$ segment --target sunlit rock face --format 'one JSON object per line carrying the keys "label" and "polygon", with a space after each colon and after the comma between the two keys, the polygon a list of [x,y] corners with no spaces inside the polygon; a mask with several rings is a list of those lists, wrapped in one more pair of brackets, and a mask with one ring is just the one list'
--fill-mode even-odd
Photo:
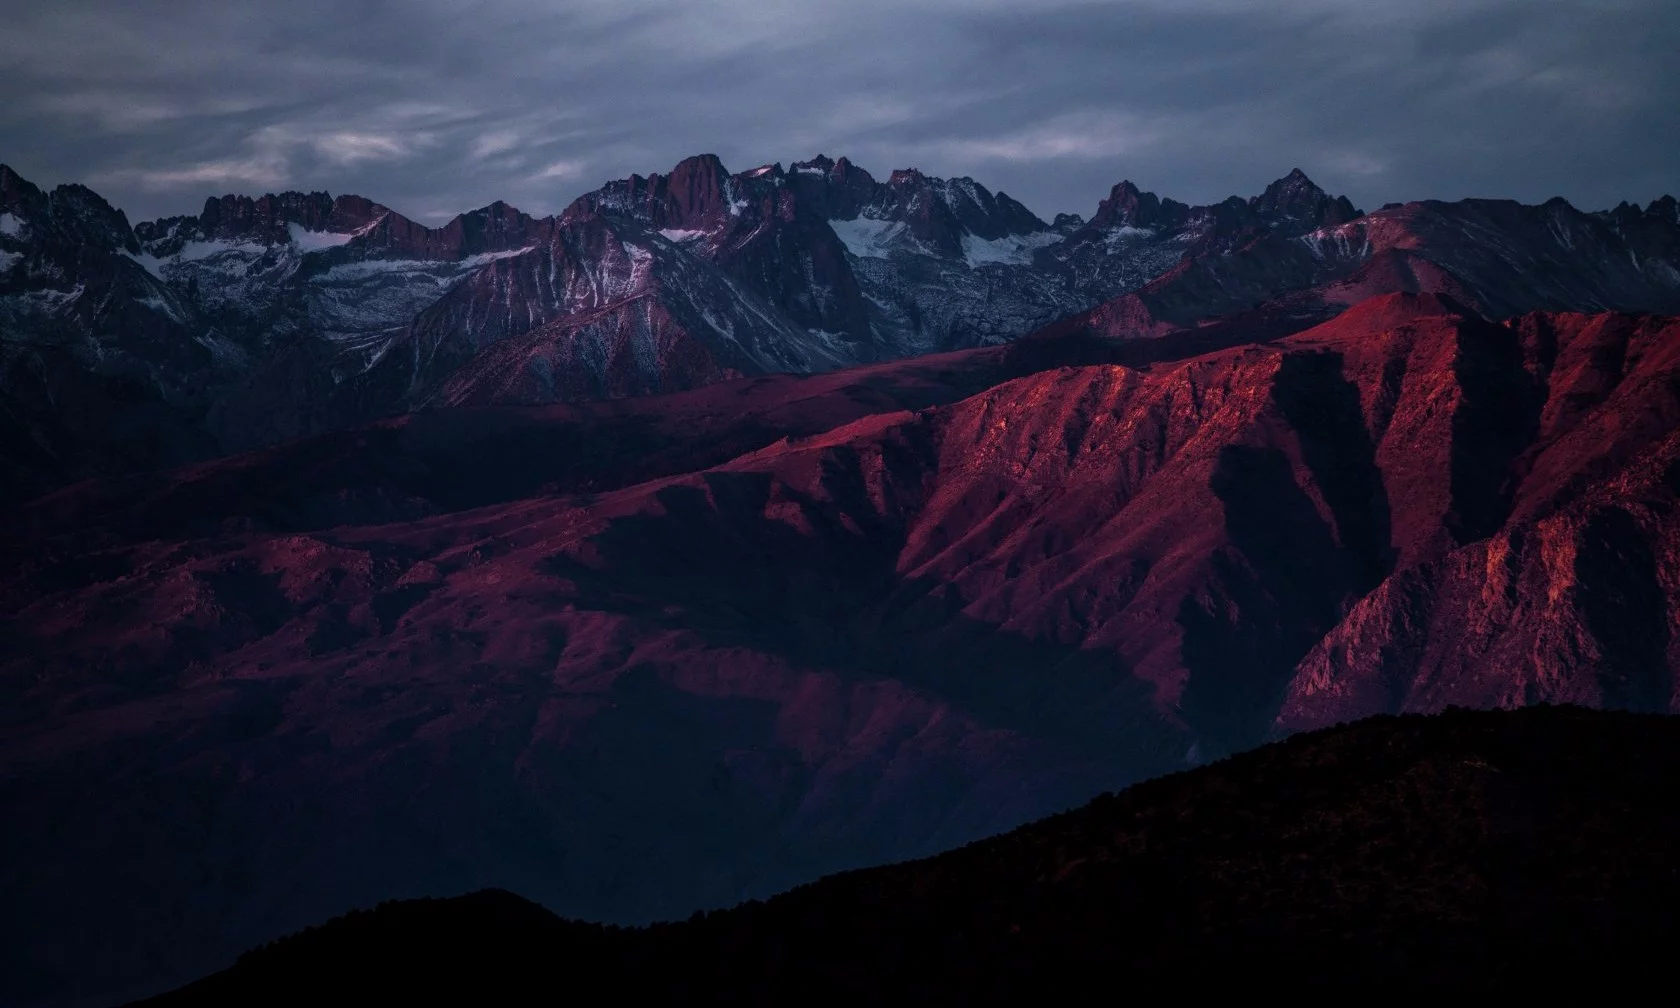
{"label": "sunlit rock face", "polygon": [[[1136,365],[1045,357],[1093,345],[1035,340],[815,376],[729,379],[681,394],[570,406],[470,406],[315,438],[138,481],[85,484],[22,510],[7,548],[0,797],[10,810],[3,889],[30,929],[12,946],[41,982],[104,991],[190,978],[262,939],[389,897],[504,885],[579,917],[642,921],[766,894],[832,870],[934,852],[1071,805],[1094,793],[1255,745],[1274,734],[1380,711],[1561,700],[1673,710],[1679,330],[1652,315],[1534,313],[1498,323],[1441,294],[1395,294],[1365,301],[1330,322],[1285,338],[1152,359]],[[112,942],[114,933],[163,939],[168,955]],[[1163,340],[1106,344],[1117,355]]]}

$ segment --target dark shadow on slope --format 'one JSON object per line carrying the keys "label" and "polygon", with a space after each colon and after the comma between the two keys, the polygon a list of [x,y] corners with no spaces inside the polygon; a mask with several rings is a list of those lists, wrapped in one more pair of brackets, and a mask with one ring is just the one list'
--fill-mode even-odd
{"label": "dark shadow on slope", "polygon": [[1398,552],[1392,545],[1390,504],[1375,460],[1376,448],[1365,426],[1358,388],[1344,377],[1342,356],[1335,352],[1285,354],[1273,384],[1272,397],[1299,436],[1304,459],[1333,514],[1338,540],[1352,555],[1358,571],[1355,589],[1360,595],[1376,587],[1392,570]]}
{"label": "dark shadow on slope", "polygon": [[1093,332],[1080,316],[1054,324],[1005,347],[1006,373],[1013,378],[1061,367],[1101,365],[1117,365],[1136,368],[1177,361],[1243,345],[1273,342],[1319,324],[1338,314],[1335,310],[1297,312],[1279,304],[1219,318],[1156,336],[1116,338]]}
{"label": "dark shadow on slope", "polygon": [[[705,489],[690,485],[665,486],[657,494],[664,513],[623,516],[591,540],[601,557],[587,565],[562,554],[548,558],[544,572],[575,584],[578,607],[636,616],[662,626],[694,632],[713,645],[759,648],[803,665],[857,678],[895,680],[955,704],[984,724],[1052,741],[1110,767],[1122,779],[1136,779],[1177,766],[1190,740],[1149,712],[1149,691],[1110,650],[1089,650],[1026,637],[972,619],[931,579],[905,579],[894,570],[905,532],[891,505],[885,516],[869,501],[856,456],[843,448],[824,459],[826,500],[811,499],[764,473],[708,472]],[[886,467],[904,467],[892,485],[919,484],[909,468],[917,464],[908,453]],[[779,503],[785,521],[765,517],[773,494]]]}
{"label": "dark shadow on slope", "polygon": [[1510,329],[1469,318],[1458,325],[1453,370],[1461,395],[1452,419],[1451,490],[1452,508],[1443,520],[1459,545],[1492,535],[1508,517],[1516,488],[1515,462],[1535,437],[1545,394],[1525,367],[1520,339]]}
{"label": "dark shadow on slope", "polygon": [[1602,664],[1597,675],[1607,706],[1641,711],[1669,712],[1674,685],[1666,660],[1672,633],[1665,592],[1647,534],[1632,515],[1618,507],[1595,510],[1580,534],[1575,560],[1576,594],[1587,623],[1602,652]]}
{"label": "dark shadow on slope", "polygon": [[1232,444],[1221,449],[1210,487],[1223,504],[1230,545],[1214,555],[1212,576],[1200,594],[1186,596],[1177,617],[1183,632],[1182,657],[1189,676],[1181,698],[1181,713],[1205,744],[1204,755],[1219,756],[1249,748],[1262,742],[1298,661],[1336,622],[1363,576],[1358,557],[1341,547],[1311,501],[1295,481],[1290,460],[1282,451]]}

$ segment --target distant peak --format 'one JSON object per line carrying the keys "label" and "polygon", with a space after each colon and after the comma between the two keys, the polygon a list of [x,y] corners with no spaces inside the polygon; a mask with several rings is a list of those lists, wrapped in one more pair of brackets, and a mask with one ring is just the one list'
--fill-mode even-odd
{"label": "distant peak", "polygon": [[677,163],[670,172],[671,176],[702,174],[718,176],[727,176],[728,172],[718,154],[704,153],[691,156]]}
{"label": "distant peak", "polygon": [[502,200],[497,200],[485,206],[459,215],[457,219],[465,219],[503,224],[510,222],[521,223],[532,220],[516,207]]}
{"label": "distant peak", "polygon": [[871,186],[875,184],[875,179],[868,171],[858,166],[847,157],[843,156],[836,159],[829,170],[829,174],[837,181],[847,185]]}
{"label": "distant peak", "polygon": [[1320,194],[1324,192],[1301,168],[1295,167],[1286,175],[1270,184],[1266,189],[1266,194],[1279,193],[1316,193]]}
{"label": "distant peak", "polygon": [[1286,175],[1270,184],[1261,195],[1250,199],[1247,204],[1264,218],[1289,218],[1309,223],[1315,226],[1334,226],[1356,218],[1362,214],[1346,197],[1332,197],[1312,180],[1300,167],[1295,167]]}
{"label": "distant peak", "polygon": [[1118,226],[1139,227],[1151,227],[1161,223],[1162,203],[1155,193],[1142,191],[1137,185],[1128,179],[1115,185],[1107,198],[1102,201],[1091,221],[1094,226],[1106,228]]}

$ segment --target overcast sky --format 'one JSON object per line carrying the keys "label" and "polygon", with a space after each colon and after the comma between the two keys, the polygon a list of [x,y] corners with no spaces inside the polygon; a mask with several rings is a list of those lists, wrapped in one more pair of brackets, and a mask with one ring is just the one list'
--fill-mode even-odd
{"label": "overcast sky", "polygon": [[614,177],[665,170],[689,153],[717,152],[733,170],[824,153],[847,156],[883,178],[895,166],[973,178],[1016,196],[1041,215],[1090,211],[1121,177],[1188,202],[1251,194],[1295,166],[1369,210],[1389,200],[1504,195],[1532,202],[1560,194],[1588,210],[1680,190],[1680,2],[1672,0],[475,0],[0,0],[0,159],[39,184],[84,181],[137,219],[198,210],[207,195],[299,188],[361,193],[429,223],[500,198],[539,215]]}

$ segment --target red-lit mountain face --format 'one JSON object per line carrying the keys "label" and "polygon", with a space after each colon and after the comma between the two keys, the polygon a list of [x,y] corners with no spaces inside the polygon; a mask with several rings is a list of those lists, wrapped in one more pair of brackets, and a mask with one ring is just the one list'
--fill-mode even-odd
{"label": "red-lit mountain face", "polygon": [[[1494,324],[1446,296],[1382,296],[1290,338],[1146,365],[1049,366],[960,399],[962,381],[989,384],[996,359],[961,355],[917,376],[900,371],[773,389],[742,382],[640,404],[624,415],[696,432],[655,468],[631,473],[607,456],[556,464],[550,495],[511,485],[475,502],[438,491],[450,452],[402,425],[371,429],[360,443],[322,438],[194,470],[126,512],[87,486],[61,498],[78,518],[46,515],[10,549],[5,578],[0,803],[22,812],[4,838],[9,973],[94,991],[200,973],[238,949],[349,907],[400,895],[505,885],[570,915],[624,920],[674,914],[772,891],[839,867],[929,853],[1075,803],[1090,794],[1358,712],[1558,698],[1667,711],[1673,702],[1680,329],[1655,316],[1533,314]],[[236,492],[235,466],[316,484],[317,513],[265,514]],[[657,416],[705,416],[731,394],[800,426],[784,441]],[[157,946],[93,957],[113,933],[153,935]],[[407,446],[387,471],[373,463],[392,443]]]}
{"label": "red-lit mountain face", "polygon": [[1680,328],[1674,321],[1622,316],[1531,316],[1512,324],[1510,342],[1533,382],[1525,410],[1511,417],[1498,397],[1487,397],[1479,421],[1465,418],[1463,438],[1483,440],[1504,464],[1481,471],[1468,464],[1453,469],[1454,488],[1481,485],[1487,504],[1469,509],[1467,530],[1399,570],[1359,603],[1300,663],[1277,722],[1281,731],[1389,710],[1436,709],[1444,705],[1509,706],[1548,700],[1648,710],[1680,710],[1680,643],[1673,629],[1680,624],[1680,350]]}

